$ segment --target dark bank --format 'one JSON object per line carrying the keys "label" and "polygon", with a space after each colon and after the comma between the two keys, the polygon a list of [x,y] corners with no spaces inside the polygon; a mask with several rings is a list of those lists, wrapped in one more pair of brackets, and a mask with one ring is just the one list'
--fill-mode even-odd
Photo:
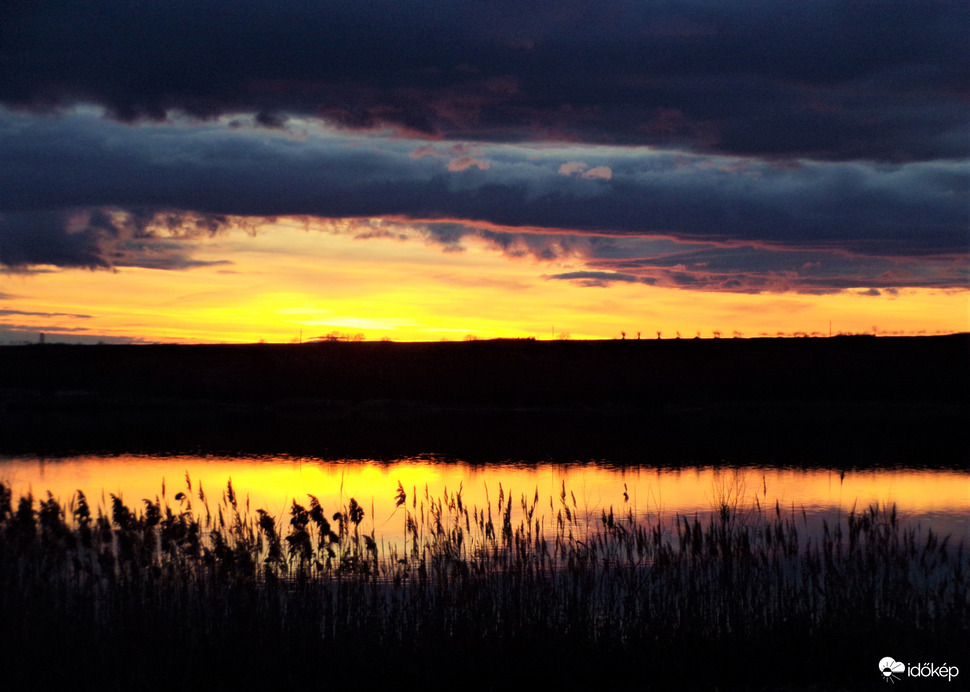
{"label": "dark bank", "polygon": [[967,444],[963,428],[970,415],[970,336],[962,334],[936,337],[857,337],[768,339],[563,341],[500,340],[451,343],[317,343],[297,345],[41,345],[0,347],[0,451],[48,453],[134,451],[164,453],[200,450],[233,453],[287,452],[297,454],[376,457],[433,452],[471,460],[608,458],[638,464],[647,453],[656,461],[782,461],[786,463],[851,462],[862,457],[888,463],[963,463]]}

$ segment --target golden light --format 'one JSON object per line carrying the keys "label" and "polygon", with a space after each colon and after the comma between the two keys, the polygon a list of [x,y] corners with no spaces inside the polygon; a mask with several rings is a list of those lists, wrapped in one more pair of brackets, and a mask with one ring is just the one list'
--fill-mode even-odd
{"label": "golden light", "polygon": [[160,497],[164,480],[167,502],[176,507],[175,493],[186,492],[194,510],[204,514],[206,503],[214,514],[230,479],[241,501],[282,519],[294,500],[306,506],[309,494],[316,496],[328,512],[338,511],[354,497],[367,511],[366,528],[393,539],[400,531],[394,500],[399,481],[407,494],[409,507],[414,500],[419,507],[460,489],[467,507],[495,508],[500,490],[518,511],[523,496],[530,505],[538,492],[537,517],[553,522],[564,486],[569,504],[579,517],[595,522],[610,506],[623,513],[629,508],[650,521],[660,519],[669,525],[676,516],[704,515],[725,501],[747,511],[759,507],[772,514],[777,503],[783,513],[831,514],[865,510],[871,505],[896,506],[901,514],[950,531],[970,531],[970,472],[908,469],[839,472],[827,469],[788,469],[753,467],[726,470],[709,467],[666,468],[652,467],[611,468],[594,464],[474,465],[430,459],[406,459],[390,462],[364,461],[330,461],[292,457],[239,458],[199,457],[84,456],[58,459],[0,458],[0,480],[9,485],[17,496],[30,492],[42,499],[48,491],[65,506],[79,488],[96,508],[103,495],[105,512],[110,505],[109,494],[119,495],[130,507],[141,506],[141,499]]}
{"label": "golden light", "polygon": [[592,287],[546,277],[587,268],[579,257],[543,262],[527,256],[511,259],[472,235],[462,240],[464,250],[446,252],[417,233],[355,238],[381,226],[377,221],[346,222],[340,232],[284,219],[251,235],[236,231],[194,240],[193,267],[179,271],[124,267],[112,272],[56,269],[27,275],[8,275],[4,288],[6,312],[0,316],[0,327],[19,328],[35,340],[36,332],[46,332],[68,341],[75,335],[167,342],[289,342],[332,334],[361,334],[369,340],[431,341],[466,337],[617,338],[625,331],[628,338],[655,338],[658,331],[665,337],[742,333],[745,337],[801,333],[946,333],[970,330],[970,291],[902,290],[895,295],[868,296],[852,289],[835,294],[739,294],[691,291],[624,282]]}

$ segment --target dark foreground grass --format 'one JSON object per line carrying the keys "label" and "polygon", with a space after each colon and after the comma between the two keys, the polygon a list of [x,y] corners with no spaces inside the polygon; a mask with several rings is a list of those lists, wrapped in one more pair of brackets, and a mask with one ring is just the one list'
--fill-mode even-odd
{"label": "dark foreground grass", "polygon": [[893,508],[872,507],[815,528],[802,512],[736,506],[727,495],[712,517],[643,520],[625,503],[590,518],[566,487],[558,497],[510,497],[500,488],[487,507],[468,507],[459,491],[439,498],[399,486],[395,517],[405,538],[398,545],[380,545],[359,503],[326,510],[312,496],[281,519],[247,507],[229,483],[214,508],[188,483],[187,491],[127,506],[116,496],[94,509],[80,491],[64,506],[51,496],[15,498],[0,485],[0,686],[201,689],[343,689],[455,687],[461,689],[579,688],[634,681],[633,689],[875,689],[883,683],[876,664],[883,656],[970,668],[970,557],[964,545],[899,521]]}

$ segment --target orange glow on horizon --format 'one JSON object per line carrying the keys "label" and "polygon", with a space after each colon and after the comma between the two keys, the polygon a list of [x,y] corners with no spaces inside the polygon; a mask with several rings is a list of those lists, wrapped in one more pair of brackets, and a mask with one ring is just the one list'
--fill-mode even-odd
{"label": "orange glow on horizon", "polygon": [[[743,294],[692,291],[621,282],[602,287],[590,287],[544,277],[587,268],[580,257],[543,262],[527,257],[509,258],[474,238],[463,239],[464,251],[448,252],[417,237],[355,239],[352,233],[306,230],[297,224],[284,222],[251,236],[233,232],[198,240],[192,257],[203,264],[181,271],[125,267],[114,272],[58,269],[25,275],[7,274],[3,287],[5,313],[0,314],[0,339],[35,341],[42,331],[52,340],[70,341],[73,335],[164,342],[289,342],[323,337],[336,331],[344,335],[362,334],[367,340],[426,341],[445,339],[512,337],[595,339],[636,338],[676,337],[712,337],[715,329],[728,338],[738,331],[747,337],[802,333],[824,335],[841,333],[914,334],[954,333],[970,330],[970,290],[901,289],[896,296],[866,296],[852,290],[822,295],[785,293]],[[2,329],[19,331],[23,338],[3,335]]]}

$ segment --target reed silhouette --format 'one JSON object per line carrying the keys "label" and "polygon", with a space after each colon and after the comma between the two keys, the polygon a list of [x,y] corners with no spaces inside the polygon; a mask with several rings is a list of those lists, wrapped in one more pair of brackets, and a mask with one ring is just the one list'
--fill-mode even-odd
{"label": "reed silhouette", "polygon": [[[321,680],[336,684],[426,686],[425,674],[457,676],[454,683],[470,689],[498,687],[509,680],[574,688],[638,675],[645,688],[737,686],[746,690],[806,682],[855,690],[868,684],[865,674],[889,649],[937,658],[948,655],[970,636],[970,557],[964,544],[900,521],[894,507],[871,506],[815,528],[803,512],[741,503],[742,491],[728,482],[715,489],[711,517],[643,518],[624,495],[618,505],[593,513],[565,487],[554,497],[491,488],[486,506],[468,506],[460,489],[437,496],[398,483],[395,514],[404,535],[401,545],[377,541],[373,520],[357,500],[325,511],[316,497],[293,502],[285,518],[250,508],[229,482],[216,503],[186,477],[186,487],[168,502],[166,490],[131,507],[115,494],[94,507],[80,491],[65,505],[52,496],[14,498],[9,488],[0,484],[0,644],[8,656],[2,673],[11,684],[35,679],[34,660],[45,661],[44,676],[51,683],[113,679],[171,685],[216,688],[262,684],[296,688]],[[805,661],[825,662],[807,672]]]}

